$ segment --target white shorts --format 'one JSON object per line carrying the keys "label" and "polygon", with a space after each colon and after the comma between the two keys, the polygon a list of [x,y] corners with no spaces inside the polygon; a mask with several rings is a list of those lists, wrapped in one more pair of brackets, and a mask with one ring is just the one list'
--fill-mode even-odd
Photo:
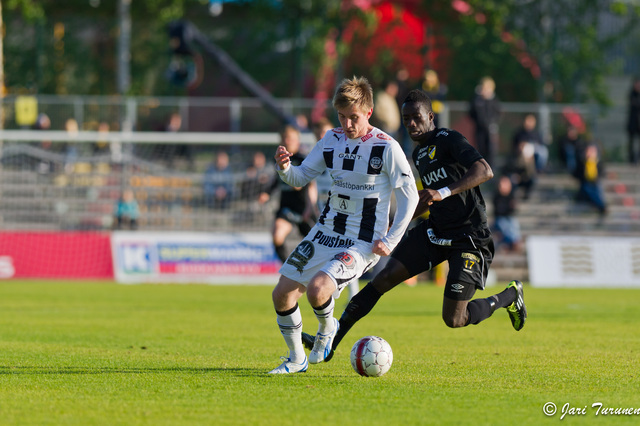
{"label": "white shorts", "polygon": [[338,298],[342,290],[355,280],[359,279],[362,275],[379,261],[380,256],[371,252],[372,244],[363,242],[356,239],[334,233],[317,224],[292,252],[279,270],[280,274],[301,284],[306,287],[312,278],[320,271],[325,272],[334,281],[337,291],[333,294],[334,298]]}

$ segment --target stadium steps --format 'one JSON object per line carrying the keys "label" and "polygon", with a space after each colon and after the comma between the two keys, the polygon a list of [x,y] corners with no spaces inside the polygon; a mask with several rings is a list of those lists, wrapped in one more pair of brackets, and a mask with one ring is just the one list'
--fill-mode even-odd
{"label": "stadium steps", "polygon": [[[519,220],[524,240],[533,235],[616,236],[640,236],[640,168],[624,164],[609,164],[606,169],[606,177],[603,182],[603,187],[610,212],[602,219],[596,209],[584,203],[574,201],[579,187],[577,180],[571,176],[561,173],[552,173],[540,175],[528,200],[518,199],[517,216]],[[526,248],[524,245],[521,250],[514,252],[497,251],[492,268],[499,282],[516,278],[527,281],[529,277],[526,255]]]}

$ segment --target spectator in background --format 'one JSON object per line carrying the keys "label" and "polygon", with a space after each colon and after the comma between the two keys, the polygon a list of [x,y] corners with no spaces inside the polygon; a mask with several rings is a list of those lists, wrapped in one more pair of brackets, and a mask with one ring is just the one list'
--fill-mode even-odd
{"label": "spectator in background", "polygon": [[138,228],[138,222],[140,214],[138,204],[134,197],[134,192],[130,189],[124,189],[114,208],[114,228],[120,230],[124,229],[135,230]]}
{"label": "spectator in background", "polygon": [[532,144],[534,155],[534,161],[537,174],[543,172],[547,165],[549,153],[547,145],[545,143],[541,134],[537,129],[537,117],[533,114],[526,114],[523,120],[522,126],[515,132],[513,141],[514,145],[521,143],[527,143]]}
{"label": "spectator in background", "polygon": [[536,150],[536,145],[543,142],[540,135],[535,129],[536,119],[532,114],[527,114],[523,120],[523,124],[515,133],[513,137],[511,154],[508,160],[504,170],[511,180],[517,187],[523,189],[523,198],[528,199],[537,177]]}
{"label": "spectator in background", "polygon": [[[284,264],[289,254],[285,246],[285,241],[295,225],[303,236],[307,235],[310,231],[313,223],[317,200],[317,187],[314,180],[304,187],[292,187],[283,182],[280,178],[276,177],[271,187],[261,195],[261,199],[267,201],[276,188],[280,187],[280,205],[276,215],[272,230],[272,237],[275,250],[278,257]],[[292,165],[300,165],[305,158],[300,152],[300,133],[298,129],[287,124],[281,134],[281,145],[292,154],[289,159]]]}
{"label": "spectator in background", "polygon": [[218,151],[215,162],[210,165],[205,172],[203,189],[205,204],[208,208],[225,209],[228,207],[233,193],[233,175],[229,165],[230,163],[228,154],[224,151]]}
{"label": "spectator in background", "polygon": [[601,182],[604,171],[604,166],[598,148],[595,144],[590,143],[579,153],[576,171],[576,177],[580,183],[577,200],[586,202],[596,207],[603,218],[607,212],[607,204],[604,195]]}
{"label": "spectator in background", "polygon": [[[187,144],[167,144],[165,148],[165,153],[167,165],[170,169],[174,167],[174,161],[176,157],[182,157],[187,162],[187,166],[190,171],[194,171],[194,159],[191,145]],[[174,112],[169,116],[164,130],[167,132],[175,133],[183,131],[182,125],[183,127],[182,117],[179,112]]]}
{"label": "spectator in background", "polygon": [[[46,159],[42,157],[38,160],[27,159],[28,162],[31,167],[36,167],[39,173],[46,174],[55,171],[55,166],[53,161]],[[40,113],[37,117],[36,121],[33,127],[34,130],[38,130],[47,131],[51,130],[51,121],[48,115],[44,113]],[[34,143],[34,145],[45,151],[53,151],[53,143],[49,140],[42,140],[38,143]]]}
{"label": "spectator in background", "polygon": [[584,142],[581,138],[578,128],[572,124],[568,124],[566,130],[565,134],[560,137],[558,141],[559,157],[562,164],[567,172],[573,176],[576,172],[577,164],[577,155],[584,147]]}
{"label": "spectator in background", "polygon": [[[396,96],[396,103],[400,111],[405,99],[408,94],[413,87],[410,81],[410,75],[408,69],[403,65],[400,66],[396,73],[395,81],[398,87],[398,92]],[[413,151],[413,142],[409,137],[408,133],[404,127],[405,126],[400,126],[396,140],[399,142],[408,159]]]}
{"label": "spectator in background", "polygon": [[400,110],[396,98],[398,91],[398,84],[394,81],[386,81],[383,85],[383,89],[376,92],[374,99],[375,106],[370,120],[372,124],[385,132],[395,139],[397,138],[401,123],[400,118]]}
{"label": "spectator in background", "polygon": [[533,155],[537,173],[542,173],[547,166],[547,162],[549,161],[549,149],[545,143],[541,133],[537,129],[538,120],[534,114],[527,114],[522,121],[522,125],[514,136],[514,144],[523,141],[533,144]]}
{"label": "spectator in background", "polygon": [[395,79],[398,89],[396,96],[396,103],[400,109],[407,95],[411,89],[411,84],[409,83],[409,79],[410,75],[408,69],[402,64],[398,70],[397,70]]}
{"label": "spectator in background", "polygon": [[260,205],[267,201],[260,198],[261,194],[267,191],[275,178],[275,174],[273,173],[271,168],[267,167],[265,154],[261,151],[257,151],[253,154],[251,164],[246,168],[244,178],[241,185],[241,197],[246,200],[251,201],[258,201]]}
{"label": "spectator in background", "polygon": [[72,118],[68,118],[65,123],[65,129],[69,137],[69,142],[63,145],[63,149],[65,150],[65,170],[68,174],[74,170],[74,164],[79,156],[77,143],[74,142],[78,134],[79,130],[79,126],[77,121]]}
{"label": "spectator in background", "polygon": [[448,89],[446,85],[440,82],[439,77],[436,71],[428,68],[424,73],[421,88],[432,100],[432,109],[434,113],[434,123],[436,127],[440,127],[439,116],[444,109],[444,103]]}
{"label": "spectator in background", "polygon": [[501,113],[501,108],[499,100],[495,93],[495,81],[490,77],[487,76],[482,78],[479,84],[476,88],[476,92],[474,97],[470,104],[469,114],[475,126],[475,144],[477,149],[484,159],[491,165],[495,166],[495,153],[497,149],[498,139],[498,124]]}
{"label": "spectator in background", "polygon": [[309,121],[307,117],[304,113],[300,113],[295,116],[296,124],[296,125],[298,129],[301,133],[307,133],[311,131],[309,127]]}
{"label": "spectator in background", "polygon": [[100,122],[97,127],[97,131],[100,135],[105,136],[103,140],[96,141],[92,146],[92,151],[94,155],[106,153],[110,152],[110,145],[108,140],[106,136],[110,130],[110,125],[106,122]]}
{"label": "spectator in background", "polygon": [[519,222],[516,216],[516,201],[511,180],[509,176],[503,174],[498,181],[498,186],[493,198],[494,214],[494,235],[497,247],[506,246],[509,251],[519,251],[521,246],[521,235]]}
{"label": "spectator in background", "polygon": [[636,77],[633,82],[631,90],[629,94],[629,105],[627,126],[628,138],[628,154],[630,163],[637,164],[640,157],[640,152],[636,151],[634,144],[636,136],[640,140],[640,77]]}

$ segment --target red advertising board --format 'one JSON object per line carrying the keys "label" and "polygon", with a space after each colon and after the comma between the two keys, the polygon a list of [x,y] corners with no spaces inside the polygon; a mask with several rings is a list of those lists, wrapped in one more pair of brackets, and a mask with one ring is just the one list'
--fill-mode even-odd
{"label": "red advertising board", "polygon": [[89,279],[113,279],[113,266],[109,233],[89,232],[0,232],[0,279],[17,278]]}

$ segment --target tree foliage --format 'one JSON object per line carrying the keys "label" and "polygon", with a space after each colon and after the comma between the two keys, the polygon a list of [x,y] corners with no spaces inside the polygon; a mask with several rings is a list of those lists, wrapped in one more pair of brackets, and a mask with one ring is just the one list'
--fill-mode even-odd
{"label": "tree foliage", "polygon": [[[539,100],[608,102],[603,79],[612,72],[620,72],[620,65],[608,54],[624,40],[637,40],[638,8],[625,1],[595,0],[506,0],[502,1],[472,0],[461,2],[423,0],[409,3],[417,16],[427,19],[442,46],[435,46],[448,52],[437,65],[448,84],[450,99],[467,99],[480,76],[491,75],[497,80],[500,98],[513,101],[532,101]],[[380,3],[373,0],[238,0],[224,3],[224,10],[221,16],[209,16],[206,0],[136,0],[129,3],[132,20],[130,95],[165,95],[236,96],[244,94],[210,58],[204,58],[205,75],[199,88],[189,88],[172,85],[166,76],[171,58],[166,24],[176,19],[187,19],[212,41],[224,49],[251,75],[277,97],[312,96],[315,83],[327,70],[327,41],[335,41],[337,61],[331,64],[336,79],[363,67],[355,58],[369,47],[378,22],[376,14],[366,7]],[[6,86],[10,92],[69,94],[116,94],[118,11],[116,0],[3,0]],[[368,70],[377,82],[392,77],[398,67],[398,53],[386,49],[373,54],[377,61]],[[345,35],[355,25],[362,29],[358,37],[345,40]],[[619,25],[603,27],[603,16],[618,20]],[[469,7],[456,10],[453,3]]]}
{"label": "tree foliage", "polygon": [[[605,0],[582,1],[578,0],[510,0],[498,1],[468,0],[469,12],[461,14],[459,22],[449,21],[444,27],[459,34],[452,40],[458,55],[465,51],[465,57],[472,57],[484,73],[494,75],[500,84],[508,83],[513,79],[514,64],[502,56],[502,61],[496,58],[507,46],[522,67],[527,68],[534,77],[529,84],[516,86],[529,91],[534,87],[537,100],[550,101],[579,102],[594,100],[602,104],[609,103],[603,78],[621,70],[612,53],[633,45],[640,35],[638,31],[640,7],[630,7],[630,2]],[[527,66],[522,61],[534,61],[533,68]],[[459,70],[468,69],[458,65]],[[470,60],[465,65],[472,65]]]}

